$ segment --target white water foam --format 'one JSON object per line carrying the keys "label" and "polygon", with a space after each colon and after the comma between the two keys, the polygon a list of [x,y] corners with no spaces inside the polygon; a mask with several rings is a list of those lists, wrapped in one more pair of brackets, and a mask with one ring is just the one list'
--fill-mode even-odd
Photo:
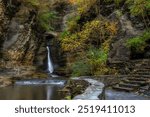
{"label": "white water foam", "polygon": [[54,70],[53,65],[51,59],[50,53],[50,49],[47,45],[48,57],[48,69],[49,73],[53,73]]}

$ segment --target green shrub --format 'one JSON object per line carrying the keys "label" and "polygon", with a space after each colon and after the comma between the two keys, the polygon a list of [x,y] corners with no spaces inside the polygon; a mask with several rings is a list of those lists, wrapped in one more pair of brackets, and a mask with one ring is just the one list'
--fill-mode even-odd
{"label": "green shrub", "polygon": [[80,16],[78,15],[73,17],[72,17],[68,19],[67,24],[67,30],[71,31],[69,32],[74,32],[79,30],[80,26],[78,23],[79,19],[80,21]]}
{"label": "green shrub", "polygon": [[126,4],[126,8],[129,9],[131,14],[135,16],[140,16],[138,15],[143,16],[147,15],[147,11],[148,13],[150,10],[150,0],[105,0],[106,3],[110,3],[114,2],[117,7],[121,4],[119,3],[123,3]]}
{"label": "green shrub", "polygon": [[135,37],[135,38],[128,40],[127,44],[129,48],[130,47],[134,50],[138,52],[139,51],[143,51],[146,44],[144,40],[143,40],[139,37]]}
{"label": "green shrub", "polygon": [[35,7],[39,6],[40,2],[39,4],[39,0],[25,0],[23,1],[27,3],[27,4],[32,6]]}
{"label": "green shrub", "polygon": [[[109,54],[101,49],[91,48],[90,48],[86,55],[87,57],[87,61],[91,68],[90,68],[91,70],[91,74],[94,75],[95,75],[95,71],[96,73],[99,69],[100,68],[104,69],[103,68],[105,64],[106,66],[106,62],[108,57],[107,55]],[[105,74],[104,71],[103,73],[99,73],[101,74]]]}
{"label": "green shrub", "polygon": [[116,6],[119,6],[122,1],[125,1],[123,0],[105,0],[105,2],[110,3],[110,2],[114,2]]}
{"label": "green shrub", "polygon": [[112,22],[102,19],[100,20],[94,20],[90,22],[85,23],[81,31],[74,33],[66,33],[65,31],[65,36],[63,33],[63,38],[61,38],[62,43],[62,47],[64,51],[76,51],[80,49],[80,51],[85,50],[89,47],[94,44],[94,45],[98,47],[99,46],[105,41],[109,39],[111,39],[116,35],[117,31],[117,22]]}
{"label": "green shrub", "polygon": [[144,50],[147,45],[146,41],[147,42],[148,39],[149,41],[150,37],[150,31],[148,31],[150,30],[146,31],[140,36],[132,38],[127,41],[127,47],[134,49],[133,50],[137,52],[140,52],[144,51]]}
{"label": "green shrub", "polygon": [[77,61],[73,63],[72,68],[72,76],[79,76],[90,75],[90,65],[86,62],[88,61],[82,60],[81,61]]}
{"label": "green shrub", "polygon": [[60,34],[60,38],[63,39],[71,34],[70,33],[70,32],[66,30],[64,31]]}
{"label": "green shrub", "polygon": [[136,16],[141,15],[143,16],[146,15],[147,11],[149,11],[150,9],[149,10],[150,6],[150,1],[148,0],[127,0],[126,3],[127,3],[130,10],[130,12],[131,14]]}
{"label": "green shrub", "polygon": [[72,64],[72,74],[73,76],[90,75],[97,75],[106,74],[110,71],[109,70],[106,63],[108,57],[109,47],[111,41],[116,34],[117,32],[117,22],[111,22],[107,20],[103,19],[95,19],[95,20],[88,22],[87,22],[83,25],[81,30],[74,33],[73,33],[69,31],[64,31],[61,35],[61,40],[62,48],[67,54],[67,62],[69,63],[68,67],[69,69]]}
{"label": "green shrub", "polygon": [[97,4],[97,0],[76,0],[77,8],[78,13],[81,14],[86,14],[91,8],[95,8],[94,12],[95,10],[96,12],[97,7],[96,2]]}
{"label": "green shrub", "polygon": [[47,31],[52,30],[54,29],[51,27],[51,22],[58,17],[56,17],[56,14],[57,13],[48,11],[46,12],[42,12],[38,14],[37,19],[37,20],[39,24],[43,29]]}
{"label": "green shrub", "polygon": [[37,14],[36,17],[37,15],[36,19],[38,24],[41,28],[42,30],[47,31],[53,30],[52,26],[52,22],[54,22],[54,21],[57,17],[57,13],[52,10],[52,6],[51,1],[43,0],[23,0],[25,6],[26,5],[27,7],[31,7],[29,8],[34,9],[34,12],[35,10]]}
{"label": "green shrub", "polygon": [[96,65],[102,62],[106,62],[107,60],[107,53],[100,49],[99,49],[92,47],[92,49],[91,47],[87,53],[87,60],[88,58],[90,64],[90,62]]}
{"label": "green shrub", "polygon": [[75,60],[77,61],[73,63],[72,68],[72,72],[73,70],[72,75],[75,76],[91,75],[98,75],[105,74],[107,70],[108,73],[107,65],[106,67],[106,62],[108,57],[107,56],[108,54],[102,50],[101,49],[97,49],[93,47],[92,47],[85,53],[84,57],[80,58],[82,57],[79,57],[78,60]]}

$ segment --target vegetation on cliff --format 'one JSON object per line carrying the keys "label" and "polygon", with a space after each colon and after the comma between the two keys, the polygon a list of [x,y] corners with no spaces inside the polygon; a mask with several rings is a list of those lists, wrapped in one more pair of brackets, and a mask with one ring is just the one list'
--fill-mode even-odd
{"label": "vegetation on cliff", "polygon": [[[75,11],[74,11],[76,15],[68,19],[67,26],[68,26],[65,30],[61,35],[62,48],[67,54],[67,64],[68,70],[72,70],[72,75],[78,76],[85,75],[98,75],[103,74],[116,73],[116,70],[112,69],[110,69],[107,65],[108,55],[110,51],[110,45],[112,42],[116,37],[118,35],[119,21],[115,19],[111,20],[102,15],[103,12],[101,7],[107,5],[115,4],[115,9],[119,11],[119,10],[123,12],[122,16],[124,13],[128,13],[134,16],[142,18],[145,25],[148,29],[149,18],[148,17],[150,8],[149,10],[150,1],[146,0],[91,0],[70,0],[71,4],[75,5],[76,6]],[[130,39],[127,43],[128,47],[133,48],[135,48],[135,50],[142,50],[144,49],[146,45],[146,41],[149,39],[148,34],[149,36],[149,31],[148,31],[141,36]],[[121,10],[124,9],[124,11]]]}
{"label": "vegetation on cliff", "polygon": [[81,30],[73,33],[72,34],[69,30],[64,32],[67,35],[63,35],[62,38],[62,47],[64,51],[68,53],[68,63],[71,64],[67,67],[71,67],[72,65],[73,75],[93,75],[98,73],[106,73],[108,72],[108,68],[105,66],[106,64],[108,54],[109,50],[109,45],[114,36],[116,35],[117,31],[117,26],[116,28],[117,23],[115,22],[107,21],[107,19],[95,19],[91,21],[86,23],[82,26]]}
{"label": "vegetation on cliff", "polygon": [[36,14],[37,14],[36,17],[37,22],[42,29],[46,31],[54,30],[53,29],[52,25],[51,27],[52,23],[56,20],[54,19],[57,19],[57,13],[53,10],[51,8],[52,6],[51,1],[47,1],[43,0],[45,1],[39,0],[24,0],[24,4],[29,7],[33,8]]}
{"label": "vegetation on cliff", "polygon": [[[58,77],[55,82],[51,79],[46,79],[51,75],[56,74],[60,76],[87,76],[78,78],[100,78],[101,82],[105,83],[106,87],[116,84],[114,88],[125,91],[136,91],[140,89],[149,90],[149,82],[148,78],[150,60],[146,60],[150,58],[150,0],[1,0],[0,3],[0,59],[0,87],[3,87],[14,84],[15,80],[30,79],[35,79],[32,84],[39,79],[45,78],[44,80],[40,80],[39,84],[46,84],[47,92],[45,96],[49,99],[52,93],[57,96],[51,87],[51,81],[53,86],[55,83],[60,86],[65,85],[65,82],[56,82],[60,81]],[[90,85],[91,85],[93,89],[102,90],[89,84],[83,80],[69,80],[63,91],[59,91],[62,96],[67,99],[71,99],[75,96],[82,93]],[[52,60],[55,71],[51,74],[46,73],[47,67],[50,62],[50,58]],[[104,74],[103,78],[90,76],[98,76]],[[31,80],[24,80],[25,83],[33,81]],[[129,61],[133,59],[141,59],[143,60]],[[41,94],[37,93],[43,96],[43,90]],[[113,74],[110,78],[109,74]],[[57,90],[57,86],[53,88]],[[18,88],[16,93],[18,96]],[[46,47],[49,47],[47,52]],[[34,94],[35,94],[34,91],[30,91]],[[93,93],[93,90],[89,91]],[[95,83],[98,87],[97,83]]]}
{"label": "vegetation on cliff", "polygon": [[[75,76],[88,75],[95,75],[108,74],[113,73],[113,74],[117,73],[115,69],[111,68],[107,65],[108,61],[109,54],[112,48],[113,42],[114,42],[125,37],[121,34],[122,29],[120,21],[121,20],[121,16],[126,15],[128,20],[132,22],[134,28],[134,21],[137,23],[142,22],[143,28],[141,32],[145,32],[141,35],[135,35],[130,36],[126,43],[127,47],[132,50],[136,53],[137,51],[144,52],[145,48],[148,46],[150,37],[149,38],[150,30],[149,32],[150,20],[149,18],[150,14],[150,0],[25,0],[19,1],[21,0],[15,0],[21,3],[23,10],[19,12],[20,14],[27,11],[30,12],[26,15],[34,15],[33,23],[28,27],[33,31],[28,31],[32,33],[31,34],[35,32],[37,36],[42,35],[44,36],[44,32],[48,32],[52,30],[57,32],[59,35],[59,44],[61,45],[62,51],[64,55],[66,60],[66,64],[65,69],[70,73]],[[34,46],[33,46],[24,50],[29,52],[31,47],[34,51],[30,53],[31,57],[35,56],[35,50],[33,47],[37,50],[41,50]],[[56,30],[53,25],[57,24],[57,26],[60,30]],[[35,43],[38,43],[36,39],[32,39],[29,41],[35,41]],[[28,16],[27,20],[31,20],[31,16]],[[27,45],[30,45],[30,42],[26,41]],[[23,27],[25,23],[29,21],[23,20],[24,22]],[[63,21],[65,18],[67,21]],[[35,30],[41,30],[37,32]],[[41,31],[41,35],[36,33],[40,33]],[[25,15],[22,17],[26,17]],[[34,28],[38,27],[38,29]],[[9,5],[6,6],[9,7]],[[126,31],[123,32],[126,33]]]}
{"label": "vegetation on cliff", "polygon": [[133,51],[138,52],[143,52],[144,50],[148,45],[147,41],[150,40],[150,31],[148,31],[150,30],[146,31],[140,36],[135,37],[128,40],[127,42],[127,46],[131,48]]}

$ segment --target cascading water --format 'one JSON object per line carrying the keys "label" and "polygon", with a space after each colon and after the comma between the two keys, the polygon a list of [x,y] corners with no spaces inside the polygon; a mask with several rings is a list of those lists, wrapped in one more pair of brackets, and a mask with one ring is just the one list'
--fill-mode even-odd
{"label": "cascading water", "polygon": [[48,57],[48,69],[49,73],[53,73],[54,70],[53,65],[51,60],[50,49],[47,45]]}

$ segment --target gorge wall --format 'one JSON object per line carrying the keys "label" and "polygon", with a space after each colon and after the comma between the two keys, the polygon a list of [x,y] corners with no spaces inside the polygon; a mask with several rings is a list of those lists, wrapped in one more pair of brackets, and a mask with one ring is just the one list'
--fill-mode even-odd
{"label": "gorge wall", "polygon": [[[89,0],[83,4],[83,0],[79,4],[79,5],[73,2],[77,0],[36,0],[38,1],[30,0],[0,0],[0,62],[0,66],[7,67],[12,67],[16,65],[32,66],[34,65],[37,67],[44,68],[44,66],[46,70],[46,59],[47,53],[46,46],[49,45],[51,46],[52,55],[52,59],[56,65],[55,67],[61,66],[62,67],[66,66],[65,71],[72,72],[72,66],[83,68],[83,73],[85,70],[85,75],[89,75],[93,75],[95,71],[98,72],[102,69],[107,72],[109,70],[102,67],[106,67],[107,62],[112,63],[115,61],[130,61],[132,54],[132,49],[126,46],[126,41],[131,38],[136,37],[142,35],[146,28],[149,28],[149,18],[147,17],[143,20],[141,16],[135,16],[128,11],[130,10],[124,0],[120,0],[120,2],[116,4],[113,0],[107,2],[102,0],[101,3],[97,0],[91,1]],[[94,52],[99,52],[101,48],[106,49],[106,53],[102,53],[107,60],[104,60],[104,63],[99,63],[102,62],[101,57],[97,58],[97,54],[93,55]],[[149,51],[147,51],[147,47],[149,50],[149,44],[145,49],[143,57],[147,56],[149,59]],[[87,71],[91,71],[91,73],[87,74]],[[79,67],[78,60],[81,65]],[[91,55],[88,53],[93,52]],[[85,8],[84,5],[88,5]],[[82,66],[85,66],[85,68],[81,67]],[[106,54],[108,54],[107,59]],[[83,63],[86,61],[88,63]],[[89,68],[89,63],[91,65]],[[88,26],[88,30],[86,29]],[[111,40],[107,38],[111,38]],[[83,61],[79,61],[83,59]],[[96,61],[97,63],[93,63]]]}
{"label": "gorge wall", "polygon": [[0,15],[1,13],[0,20],[0,46],[0,55],[1,65],[10,66],[10,67],[14,65],[34,65],[34,64],[38,65],[42,65],[44,64],[44,60],[46,57],[46,43],[44,35],[44,31],[40,28],[36,22],[37,12],[35,8],[27,6],[26,4],[19,0],[9,0],[6,2],[5,0],[1,0],[0,3]]}
{"label": "gorge wall", "polygon": [[[0,20],[0,65],[3,66],[7,67],[12,67],[15,65],[23,65],[27,66],[30,65],[34,65],[43,69],[46,69],[47,53],[46,45],[51,45],[52,57],[53,62],[55,63],[55,67],[60,66],[57,64],[63,65],[65,64],[61,62],[63,58],[61,52],[60,43],[58,39],[58,34],[56,33],[60,33],[62,29],[62,22],[64,14],[65,14],[63,10],[66,6],[65,2],[58,1],[52,0],[40,0],[36,1],[32,0],[12,0],[4,1],[6,0],[1,0],[0,3],[0,15],[1,13]],[[55,20],[54,21],[48,20],[54,18]],[[57,16],[55,16],[55,11],[57,14]],[[54,28],[50,30],[48,28]]]}

